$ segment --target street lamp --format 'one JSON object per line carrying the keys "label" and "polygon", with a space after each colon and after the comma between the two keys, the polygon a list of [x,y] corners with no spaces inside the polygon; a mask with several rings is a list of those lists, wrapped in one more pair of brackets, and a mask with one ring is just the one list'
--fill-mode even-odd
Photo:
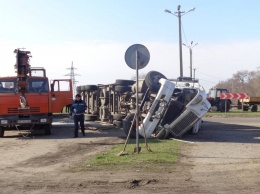
{"label": "street lamp", "polygon": [[183,77],[183,68],[182,53],[182,43],[181,28],[181,16],[182,16],[190,12],[190,11],[194,11],[195,9],[195,7],[186,12],[184,11],[180,11],[180,7],[182,6],[178,5],[177,9],[178,11],[173,13],[169,10],[166,9],[165,12],[168,13],[169,13],[177,17],[178,17],[179,21],[179,47],[180,63],[180,77]]}
{"label": "street lamp", "polygon": [[192,79],[192,48],[196,46],[197,45],[199,44],[197,43],[193,45],[193,41],[191,41],[191,44],[187,46],[187,45],[183,43],[183,45],[187,47],[188,49],[189,47],[190,55],[190,76]]}

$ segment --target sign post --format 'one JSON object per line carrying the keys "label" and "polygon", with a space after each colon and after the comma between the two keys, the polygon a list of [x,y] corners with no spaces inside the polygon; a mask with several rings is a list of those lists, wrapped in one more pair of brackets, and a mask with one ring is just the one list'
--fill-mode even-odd
{"label": "sign post", "polygon": [[138,70],[144,68],[148,63],[150,59],[150,54],[147,48],[144,46],[140,44],[135,44],[131,46],[130,46],[125,53],[125,61],[127,65],[131,68],[136,70],[136,111],[135,115],[136,123],[136,147],[135,152],[138,153],[140,152],[139,143],[139,129],[138,131],[139,125],[139,107],[138,90],[139,86],[138,81],[139,79]]}

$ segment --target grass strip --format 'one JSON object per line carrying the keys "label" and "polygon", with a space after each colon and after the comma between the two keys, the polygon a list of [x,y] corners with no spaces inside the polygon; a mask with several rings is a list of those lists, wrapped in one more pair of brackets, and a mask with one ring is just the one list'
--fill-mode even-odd
{"label": "grass strip", "polygon": [[[146,147],[143,139],[139,139],[139,146],[141,150],[139,154],[135,153],[134,150],[136,147],[136,141],[131,140],[127,145],[126,150],[122,153],[123,148],[125,144],[120,144],[114,147],[110,150],[106,152],[96,155],[89,160],[86,161],[82,168],[87,171],[107,170],[111,171],[115,170],[126,170],[155,171],[166,170],[168,171],[174,169],[174,164],[177,160],[179,155],[179,149],[181,142],[176,141],[172,140],[167,140],[149,139],[148,146],[153,151],[149,151]],[[121,153],[121,155],[118,154]]]}

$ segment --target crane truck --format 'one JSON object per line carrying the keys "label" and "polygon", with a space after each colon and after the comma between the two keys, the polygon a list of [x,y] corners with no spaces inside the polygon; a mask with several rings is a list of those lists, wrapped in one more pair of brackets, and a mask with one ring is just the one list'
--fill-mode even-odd
{"label": "crane truck", "polygon": [[31,55],[30,51],[26,51],[21,49],[15,49],[14,53],[16,54],[16,62],[14,66],[16,74],[16,76],[12,76],[0,77],[0,137],[4,136],[5,131],[10,130],[43,130],[46,136],[51,134],[51,127],[53,119],[53,113],[59,113],[65,105],[71,104],[72,98],[72,83],[71,79],[56,79],[51,81],[49,86],[49,81],[44,68],[40,67],[31,67],[29,63],[32,56]]}

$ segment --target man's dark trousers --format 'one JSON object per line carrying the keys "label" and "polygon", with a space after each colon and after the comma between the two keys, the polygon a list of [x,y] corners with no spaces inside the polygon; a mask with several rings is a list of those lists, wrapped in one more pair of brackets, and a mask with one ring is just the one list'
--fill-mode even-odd
{"label": "man's dark trousers", "polygon": [[78,137],[78,122],[80,122],[80,126],[83,136],[85,136],[84,125],[84,114],[80,114],[78,115],[74,115],[74,137]]}

